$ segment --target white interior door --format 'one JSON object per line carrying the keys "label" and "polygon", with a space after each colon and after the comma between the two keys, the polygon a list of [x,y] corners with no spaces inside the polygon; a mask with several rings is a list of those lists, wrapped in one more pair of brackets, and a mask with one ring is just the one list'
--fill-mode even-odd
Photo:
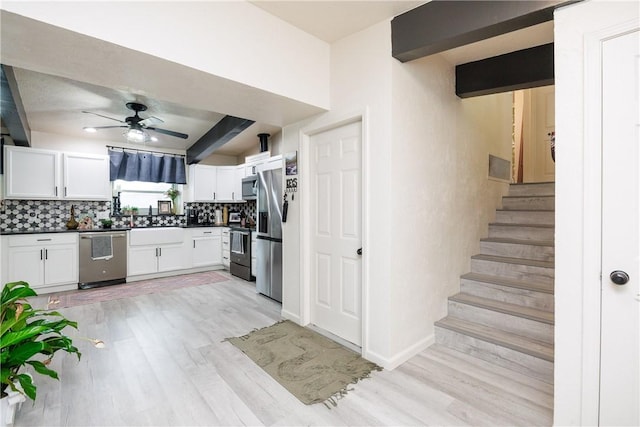
{"label": "white interior door", "polygon": [[313,135],[310,139],[310,180],[311,198],[310,203],[312,232],[310,241],[311,249],[310,269],[311,285],[310,305],[311,323],[360,347],[362,339],[361,303],[362,297],[361,258],[357,251],[361,248],[361,151],[362,147],[361,122],[359,121]]}
{"label": "white interior door", "polygon": [[[638,107],[638,100],[640,93],[640,33],[636,31],[604,41],[602,47],[602,129],[603,143],[602,270],[600,399],[600,425],[640,425],[640,235],[640,202],[640,134],[640,111]],[[624,285],[623,274],[618,272],[620,284],[615,284],[610,275],[614,271],[625,272],[630,278]]]}

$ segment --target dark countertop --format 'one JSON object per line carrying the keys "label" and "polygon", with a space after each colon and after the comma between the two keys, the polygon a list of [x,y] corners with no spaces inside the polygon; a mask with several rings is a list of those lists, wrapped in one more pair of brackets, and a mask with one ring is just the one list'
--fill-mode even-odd
{"label": "dark countertop", "polygon": [[191,228],[214,227],[227,227],[235,229],[248,230],[255,231],[255,228],[243,228],[239,226],[232,225],[198,224],[192,225],[161,226],[131,227],[114,227],[106,229],[102,228],[79,230],[81,229],[70,230],[63,228],[45,228],[17,230],[7,230],[0,231],[0,235],[17,235],[30,234],[53,233],[67,233],[76,232],[80,233],[87,232],[98,232],[121,231],[128,231],[134,229],[165,228],[170,227]]}
{"label": "dark countertop", "polygon": [[14,235],[31,234],[54,233],[65,233],[78,232],[76,233],[93,232],[126,231],[132,229],[129,227],[113,227],[108,229],[101,228],[91,229],[77,229],[71,230],[64,228],[44,228],[32,229],[18,230],[12,231],[14,230],[1,231],[0,235]]}

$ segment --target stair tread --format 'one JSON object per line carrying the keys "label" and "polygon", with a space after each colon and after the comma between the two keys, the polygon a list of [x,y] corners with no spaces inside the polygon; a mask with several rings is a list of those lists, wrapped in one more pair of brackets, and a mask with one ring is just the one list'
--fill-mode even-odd
{"label": "stair tread", "polygon": [[554,358],[554,348],[553,344],[549,344],[526,337],[485,326],[475,323],[447,316],[438,321],[434,325],[482,340],[548,361],[553,362]]}
{"label": "stair tread", "polygon": [[471,257],[472,259],[504,263],[523,265],[546,268],[554,268],[554,262],[548,261],[535,260],[523,258],[518,258],[506,257],[491,255],[480,254],[476,254]]}
{"label": "stair tread", "polygon": [[509,195],[503,196],[503,200],[505,198],[555,198],[555,195],[547,194],[543,194],[539,195]]}
{"label": "stair tread", "polygon": [[[513,213],[522,212],[555,212],[555,210],[551,209],[496,209],[497,212]],[[515,197],[523,197],[521,196],[512,196]]]}
{"label": "stair tread", "polygon": [[462,279],[470,280],[480,282],[493,284],[527,290],[552,294],[554,293],[554,284],[549,284],[525,281],[498,276],[487,275],[476,273],[468,273],[461,276]]}
{"label": "stair tread", "polygon": [[516,239],[506,238],[488,237],[486,238],[481,238],[480,241],[483,242],[504,243],[511,244],[515,244],[535,246],[545,246],[554,247],[554,241],[544,240],[532,240]]}
{"label": "stair tread", "polygon": [[555,228],[555,224],[547,224],[525,223],[502,223],[494,222],[489,224],[489,226],[496,226],[513,227],[536,228],[540,228],[551,229]]}
{"label": "stair tread", "polygon": [[465,293],[459,293],[450,297],[449,300],[471,305],[482,308],[528,319],[552,325],[554,324],[554,313],[516,304],[508,303],[496,300],[473,295]]}

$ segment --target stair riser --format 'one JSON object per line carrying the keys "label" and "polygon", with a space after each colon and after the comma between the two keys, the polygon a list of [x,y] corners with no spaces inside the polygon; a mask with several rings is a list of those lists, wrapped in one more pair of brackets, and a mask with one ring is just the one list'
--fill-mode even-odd
{"label": "stair riser", "polygon": [[545,360],[485,341],[450,330],[436,326],[435,331],[436,343],[441,344],[473,356],[538,379],[547,383],[553,384],[553,363]]}
{"label": "stair riser", "polygon": [[532,224],[555,225],[555,211],[508,211],[500,210],[496,212],[496,218],[495,222],[499,223],[516,224]]}
{"label": "stair riser", "polygon": [[467,293],[473,295],[513,304],[534,308],[550,312],[554,312],[554,296],[551,294],[524,289],[515,288],[501,285],[462,279],[461,282],[461,292]]}
{"label": "stair riser", "polygon": [[475,259],[471,259],[471,272],[480,274],[507,277],[525,281],[529,281],[548,284],[553,284],[554,278],[554,269],[550,268],[497,262]]}
{"label": "stair riser", "polygon": [[539,184],[515,185],[511,185],[509,189],[509,196],[551,196],[555,194],[555,183],[541,183]]}
{"label": "stair riser", "polygon": [[555,201],[553,197],[517,197],[513,198],[509,197],[505,197],[502,201],[503,209],[508,210],[554,210],[555,206]]}
{"label": "stair riser", "polygon": [[554,261],[554,247],[550,246],[531,245],[495,242],[488,242],[482,241],[480,244],[480,254],[517,258],[521,258],[545,261]]}
{"label": "stair riser", "polygon": [[489,237],[496,238],[506,238],[522,240],[545,241],[554,241],[554,228],[518,226],[506,226],[491,224],[489,227]]}
{"label": "stair riser", "polygon": [[461,319],[509,332],[528,337],[551,344],[554,342],[554,332],[553,325],[509,314],[499,312],[455,301],[449,300],[448,305],[448,315],[452,317]]}

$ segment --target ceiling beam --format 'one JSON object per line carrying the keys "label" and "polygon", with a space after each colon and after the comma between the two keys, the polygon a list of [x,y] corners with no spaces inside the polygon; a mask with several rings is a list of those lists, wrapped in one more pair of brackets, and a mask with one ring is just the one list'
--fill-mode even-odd
{"label": "ceiling beam", "polygon": [[500,93],[508,91],[530,88],[554,84],[554,45],[551,43],[478,61],[458,65],[455,70],[456,74],[456,95],[463,98]]}
{"label": "ceiling beam", "polygon": [[31,133],[20,94],[12,67],[5,65],[0,65],[0,112],[3,124],[8,129],[9,134],[15,145],[22,146],[30,146],[30,137]]}
{"label": "ceiling beam", "polygon": [[189,165],[198,163],[214,153],[215,150],[221,147],[255,122],[251,120],[235,117],[227,115],[221,120],[204,135],[190,147],[187,150],[187,163]]}
{"label": "ceiling beam", "polygon": [[391,22],[392,32],[392,56],[402,62],[406,62],[468,44],[552,20],[554,10],[558,7],[577,2],[582,0],[543,0],[467,1],[433,0],[425,4],[395,17]]}

